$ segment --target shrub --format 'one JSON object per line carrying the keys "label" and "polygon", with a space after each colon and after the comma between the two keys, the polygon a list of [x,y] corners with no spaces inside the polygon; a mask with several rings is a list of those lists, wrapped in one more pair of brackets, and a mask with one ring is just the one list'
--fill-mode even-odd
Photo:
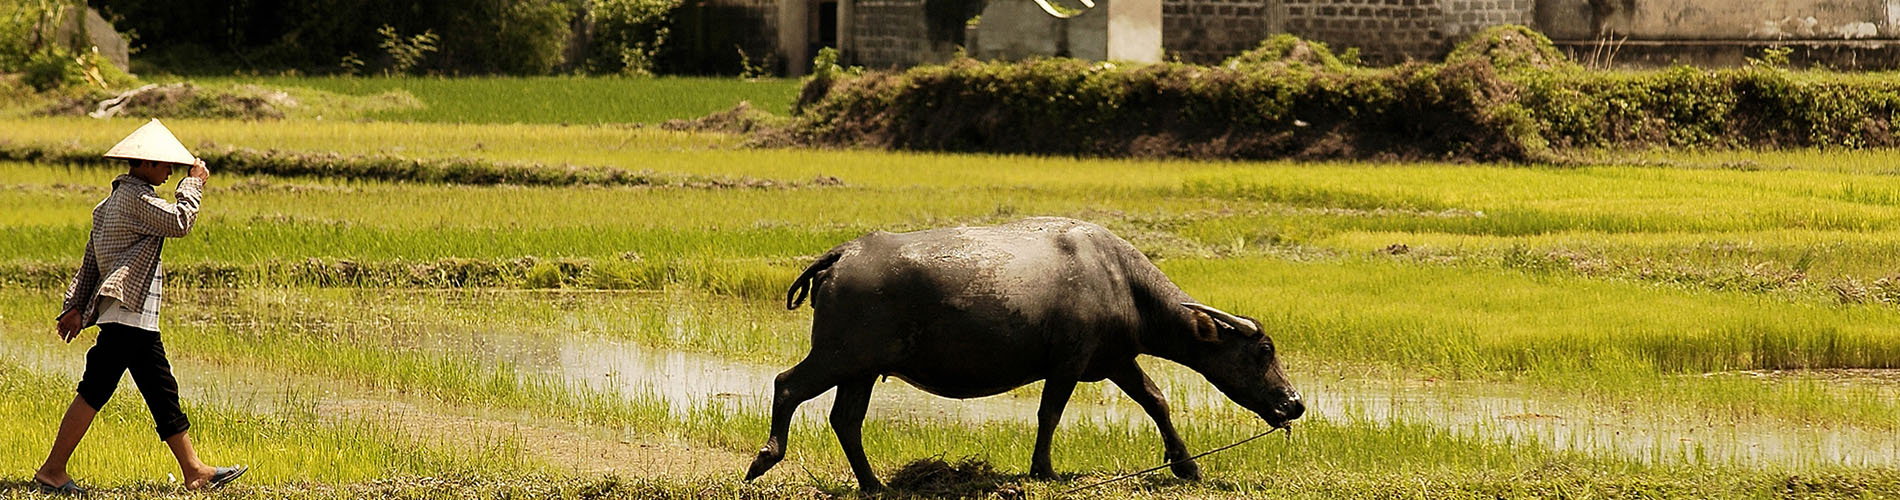
{"label": "shrub", "polygon": [[799,136],[821,143],[923,150],[1102,156],[1225,158],[1335,158],[1554,161],[1553,150],[1606,147],[1881,147],[1900,145],[1892,130],[1900,111],[1900,80],[1846,77],[1823,72],[1796,73],[1767,63],[1717,71],[1683,67],[1651,72],[1590,72],[1568,61],[1540,35],[1519,25],[1488,29],[1460,45],[1443,63],[1345,71],[1329,62],[1322,46],[1280,36],[1220,67],[1167,64],[1123,66],[1059,59],[1006,63],[959,60],[946,65],[860,75],[834,74],[810,80],[796,107]]}
{"label": "shrub", "polygon": [[1455,46],[1445,59],[1446,64],[1457,64],[1473,61],[1482,61],[1501,71],[1522,71],[1529,70],[1544,71],[1581,69],[1571,61],[1544,35],[1526,26],[1508,24],[1488,27]]}
{"label": "shrub", "polygon": [[1271,64],[1300,65],[1317,69],[1342,70],[1347,66],[1333,55],[1324,43],[1306,40],[1290,34],[1277,34],[1264,41],[1257,47],[1227,59],[1222,65],[1229,68],[1238,68]]}
{"label": "shrub", "polygon": [[820,141],[908,149],[1111,156],[1163,156],[1209,158],[1313,158],[1389,156],[1438,159],[1521,160],[1539,156],[1544,147],[1528,112],[1514,105],[1517,85],[1499,77],[1488,65],[1473,63],[1445,66],[1415,64],[1378,72],[1313,72],[1302,66],[1275,64],[1222,69],[1166,63],[1126,68],[1068,60],[1049,59],[1015,63],[962,61],[900,73],[877,73],[810,83],[826,86],[824,91],[806,92],[816,100],[800,104],[803,131]]}
{"label": "shrub", "polygon": [[651,76],[655,70],[655,63],[670,34],[671,15],[681,4],[681,0],[590,0],[587,7],[594,24],[594,45],[588,60],[588,69],[594,73]]}
{"label": "shrub", "polygon": [[41,92],[69,87],[80,84],[85,78],[82,68],[73,58],[62,51],[52,50],[44,50],[28,56],[24,69],[23,81],[36,90]]}
{"label": "shrub", "polygon": [[[386,69],[387,73],[398,74],[408,73],[420,63],[425,56],[437,50],[436,43],[440,38],[431,30],[426,30],[422,33],[405,39],[391,25],[385,24],[377,32],[383,39],[380,46],[391,59],[391,65]],[[349,62],[351,56],[346,56],[342,65],[346,72],[354,72]],[[357,60],[357,67],[362,63]]]}

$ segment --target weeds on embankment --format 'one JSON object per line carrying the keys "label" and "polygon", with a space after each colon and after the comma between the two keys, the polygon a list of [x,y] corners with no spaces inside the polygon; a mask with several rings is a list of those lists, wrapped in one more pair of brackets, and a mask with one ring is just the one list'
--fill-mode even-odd
{"label": "weeds on embankment", "polygon": [[[299,177],[467,185],[682,187],[712,189],[743,188],[759,189],[838,186],[843,184],[835,178],[821,178],[808,182],[788,182],[749,178],[733,178],[659,173],[649,170],[631,170],[609,167],[500,162],[476,158],[411,158],[387,155],[344,155],[333,153],[304,153],[227,148],[222,150],[198,151],[198,157],[218,167],[221,173],[295,178]],[[96,166],[114,169],[124,169],[125,161],[102,158],[95,151],[69,148],[48,148],[0,144],[0,161],[11,161]]]}
{"label": "weeds on embankment", "polygon": [[743,100],[771,113],[786,114],[800,87],[795,79],[749,79],[693,77],[635,78],[515,77],[452,78],[298,77],[257,77],[201,79],[210,84],[248,84],[287,88],[306,88],[353,96],[363,96],[398,92],[414,96],[421,106],[369,111],[365,116],[378,121],[440,123],[606,124],[611,123],[657,123],[672,119],[689,119],[728,109]]}
{"label": "weeds on embankment", "polygon": [[1879,147],[1900,145],[1891,129],[1900,113],[1900,82],[1824,72],[1793,72],[1762,61],[1739,69],[1706,70],[1683,67],[1657,72],[1592,72],[1566,60],[1542,35],[1521,26],[1498,26],[1479,33],[1453,50],[1444,63],[1409,63],[1391,68],[1351,68],[1332,59],[1322,46],[1269,40],[1262,49],[1215,67],[1170,63],[1125,66],[1065,59],[989,63],[966,59],[899,72],[829,75],[811,80],[797,105],[800,131],[820,143],[921,150],[1119,157],[1385,159],[1534,162],[1559,161],[1565,151],[1597,147]]}

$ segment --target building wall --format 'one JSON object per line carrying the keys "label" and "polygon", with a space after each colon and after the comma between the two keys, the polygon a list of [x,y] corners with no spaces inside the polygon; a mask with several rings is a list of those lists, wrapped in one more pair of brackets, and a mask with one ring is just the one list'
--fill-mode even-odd
{"label": "building wall", "polygon": [[1448,51],[1454,43],[1486,27],[1502,24],[1530,24],[1535,20],[1536,0],[1279,0],[1285,4],[1284,32],[1325,43],[1337,53],[1355,47],[1359,49],[1363,61],[1372,64],[1392,64],[1411,59],[1436,59]]}
{"label": "building wall", "polygon": [[[1890,69],[1900,62],[1900,45],[1883,42],[1900,39],[1900,0],[1489,0],[1162,0],[1162,43],[1166,58],[1209,65],[1249,49],[1274,33],[1287,33],[1328,44],[1336,53],[1358,47],[1362,63],[1379,65],[1440,58],[1456,43],[1489,26],[1523,23],[1544,32],[1572,53],[1598,51],[1602,40],[1627,40],[1628,60],[1640,64],[1690,64],[1729,65],[1759,52],[1763,42],[1805,47],[1800,54],[1815,62],[1843,68]],[[929,41],[924,0],[856,0],[854,39],[847,48],[847,59],[867,67],[901,67],[944,60],[955,47]]]}
{"label": "building wall", "polygon": [[1551,38],[1576,40],[1612,36],[1646,40],[1679,40],[1684,41],[1796,39],[1800,40],[1900,38],[1900,0],[1779,0],[1775,1],[1643,0],[1538,0],[1538,24]]}
{"label": "building wall", "polygon": [[1536,5],[1535,0],[1451,0],[1439,2],[1445,5],[1444,16],[1440,24],[1449,43],[1440,48],[1441,52],[1449,50],[1450,46],[1486,28],[1506,24],[1534,25],[1536,17],[1535,13]]}
{"label": "building wall", "polygon": [[911,66],[929,61],[928,52],[930,45],[923,0],[857,0],[854,5],[853,34],[851,42],[855,49],[855,55],[849,56],[855,64],[876,69]]}
{"label": "building wall", "polygon": [[1256,46],[1276,29],[1271,20],[1279,17],[1272,14],[1275,6],[1281,2],[1274,0],[1166,0],[1162,5],[1163,19],[1162,43],[1165,57],[1191,63],[1216,64],[1227,58]]}

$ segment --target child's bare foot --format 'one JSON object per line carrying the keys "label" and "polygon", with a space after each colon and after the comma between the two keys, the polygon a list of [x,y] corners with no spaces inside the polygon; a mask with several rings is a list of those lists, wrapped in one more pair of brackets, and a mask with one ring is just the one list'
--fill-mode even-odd
{"label": "child's bare foot", "polygon": [[198,470],[187,472],[186,485],[187,489],[195,490],[204,489],[216,489],[234,481],[248,471],[248,466],[237,465],[229,467],[215,467],[205,466]]}

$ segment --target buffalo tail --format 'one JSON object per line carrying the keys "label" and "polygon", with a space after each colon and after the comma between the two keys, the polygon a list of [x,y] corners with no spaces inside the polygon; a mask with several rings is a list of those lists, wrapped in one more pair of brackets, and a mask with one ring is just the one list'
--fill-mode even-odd
{"label": "buffalo tail", "polygon": [[809,297],[813,309],[818,307],[816,296],[811,293],[824,281],[830,267],[842,257],[842,252],[834,250],[821,255],[814,263],[807,267],[793,283],[787,292],[787,310],[794,310]]}

